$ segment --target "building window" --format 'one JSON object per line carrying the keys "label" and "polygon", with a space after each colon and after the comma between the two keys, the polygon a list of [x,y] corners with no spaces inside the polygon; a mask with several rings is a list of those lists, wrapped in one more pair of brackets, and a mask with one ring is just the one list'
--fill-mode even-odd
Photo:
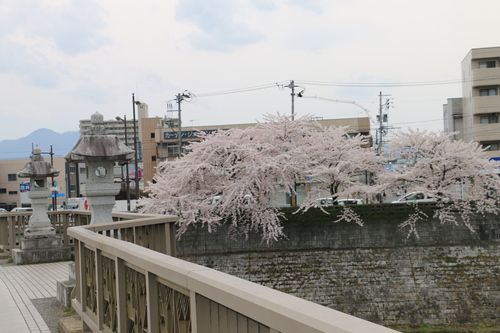
{"label": "building window", "polygon": [[480,61],[478,65],[478,68],[495,68],[496,66],[496,61],[492,60],[493,61]]}
{"label": "building window", "polygon": [[17,195],[18,193],[18,191],[9,191],[8,194],[11,195]]}
{"label": "building window", "polygon": [[153,132],[151,133],[150,134],[150,138],[153,139],[155,138],[155,133]]}
{"label": "building window", "polygon": [[491,124],[498,123],[498,115],[496,114],[491,114],[489,115],[484,115],[480,117],[480,123],[483,124]]}
{"label": "building window", "polygon": [[490,96],[497,95],[497,88],[488,88],[484,89],[480,89],[480,96]]}
{"label": "building window", "polygon": [[17,179],[17,174],[8,174],[8,181],[16,181]]}
{"label": "building window", "polygon": [[76,172],[76,166],[71,166],[69,167],[69,171],[71,174],[75,174]]}
{"label": "building window", "polygon": [[493,143],[486,143],[481,146],[487,151],[494,151],[499,150],[499,143],[497,142]]}
{"label": "building window", "polygon": [[179,147],[177,143],[170,143],[168,144],[167,145],[167,157],[171,158],[172,157],[177,157],[179,154]]}
{"label": "building window", "polygon": [[155,162],[156,160],[156,156],[152,156],[151,160],[153,161],[151,162]]}
{"label": "building window", "polygon": [[72,192],[76,192],[76,185],[75,184],[71,184],[70,187],[70,191]]}
{"label": "building window", "polygon": [[84,167],[80,167],[80,174],[86,174],[86,168]]}
{"label": "building window", "polygon": [[0,188],[0,194],[4,194],[7,193],[7,192],[6,188]]}

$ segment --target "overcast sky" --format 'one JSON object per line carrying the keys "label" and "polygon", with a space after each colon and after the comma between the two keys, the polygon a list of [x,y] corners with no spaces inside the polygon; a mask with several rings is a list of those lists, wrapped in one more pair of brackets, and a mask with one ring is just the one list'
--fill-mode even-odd
{"label": "overcast sky", "polygon": [[[264,113],[291,113],[290,80],[295,80],[296,92],[305,88],[304,98],[296,98],[295,109],[298,116],[310,114],[325,118],[365,117],[367,109],[373,119],[378,112],[379,94],[391,95],[393,108],[389,111],[389,124],[397,128],[441,130],[443,126],[442,106],[448,97],[461,97],[461,62],[471,48],[500,46],[500,39],[497,26],[500,4],[498,0],[184,0],[143,0],[139,1],[105,0],[1,0],[0,5],[0,49],[1,123],[0,140],[21,138],[40,128],[48,128],[57,132],[78,131],[79,119],[88,119],[96,111],[113,120],[117,115],[132,118],[132,92],[140,102],[148,103],[150,116],[166,116],[167,102],[186,90],[198,97],[190,102],[182,102],[183,122],[186,126],[245,123],[261,120]],[[329,101],[314,96],[332,100],[353,101],[359,105]]]}

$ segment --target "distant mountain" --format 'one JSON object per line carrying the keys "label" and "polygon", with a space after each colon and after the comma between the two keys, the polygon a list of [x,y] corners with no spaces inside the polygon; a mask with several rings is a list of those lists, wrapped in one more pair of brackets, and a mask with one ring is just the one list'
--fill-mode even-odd
{"label": "distant mountain", "polygon": [[[42,128],[44,129],[38,129],[27,136],[16,140],[4,140],[0,141],[0,160],[15,159],[25,159],[31,157],[32,148],[37,146],[41,148],[43,152],[50,152],[51,145],[54,153],[54,157],[59,157],[63,156],[73,148],[79,139],[79,131],[73,131],[67,132],[60,134],[48,129]],[[49,154],[44,157],[50,158]]]}

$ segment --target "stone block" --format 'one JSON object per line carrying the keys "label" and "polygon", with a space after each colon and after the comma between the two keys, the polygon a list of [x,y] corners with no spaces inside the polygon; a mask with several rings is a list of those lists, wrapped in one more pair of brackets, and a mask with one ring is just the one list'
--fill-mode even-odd
{"label": "stone block", "polygon": [[75,262],[70,262],[68,266],[69,274],[69,279],[72,280],[76,280],[76,273],[75,266]]}
{"label": "stone block", "polygon": [[56,294],[57,299],[61,304],[63,306],[67,308],[71,307],[71,295],[76,285],[75,280],[74,280],[68,279],[70,280],[63,280],[57,281],[57,296]]}
{"label": "stone block", "polygon": [[71,248],[67,247],[63,247],[55,249],[50,249],[28,250],[14,249],[12,252],[14,263],[18,265],[51,262],[70,260],[71,258]]}
{"label": "stone block", "polygon": [[58,248],[63,245],[62,238],[53,236],[49,237],[35,238],[25,238],[20,240],[20,250],[34,250],[45,249]]}
{"label": "stone block", "polygon": [[71,248],[62,245],[62,239],[59,237],[47,237],[43,238],[38,238],[20,239],[20,249],[14,249],[12,252],[12,256],[15,264],[31,264],[47,262],[52,262],[70,260],[71,258]]}

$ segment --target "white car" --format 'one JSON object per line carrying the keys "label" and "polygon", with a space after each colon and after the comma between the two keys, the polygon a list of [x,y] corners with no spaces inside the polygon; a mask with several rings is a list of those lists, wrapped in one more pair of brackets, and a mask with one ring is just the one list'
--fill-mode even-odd
{"label": "white car", "polygon": [[8,212],[6,209],[2,208],[0,208],[0,213],[4,213]]}
{"label": "white car", "polygon": [[12,209],[11,212],[27,212],[32,211],[34,210],[30,207],[16,207]]}
{"label": "white car", "polygon": [[436,202],[435,198],[429,196],[425,196],[424,193],[420,192],[412,192],[400,198],[397,200],[391,202],[394,203],[405,203],[410,202],[408,203],[419,202]]}
{"label": "white car", "polygon": [[315,201],[315,205],[320,206],[332,206],[333,204],[333,199],[331,198],[320,198]]}
{"label": "white car", "polygon": [[339,199],[335,200],[334,204],[337,205],[345,205],[360,204],[364,204],[364,203],[363,199],[350,198],[346,198],[344,199]]}

